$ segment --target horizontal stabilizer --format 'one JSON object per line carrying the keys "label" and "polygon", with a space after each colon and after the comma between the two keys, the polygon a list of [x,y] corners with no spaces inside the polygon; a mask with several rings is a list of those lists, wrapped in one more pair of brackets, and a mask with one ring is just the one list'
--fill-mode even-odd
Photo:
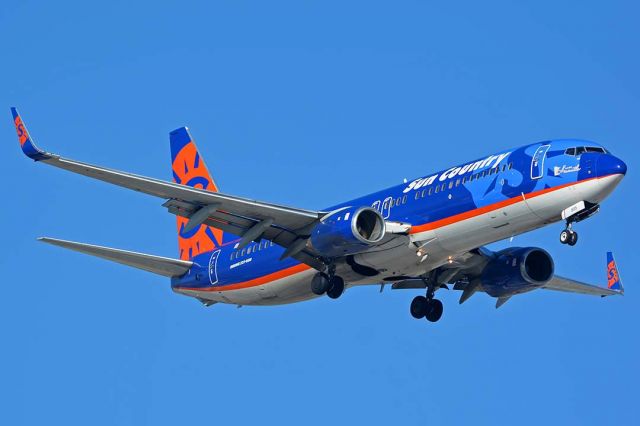
{"label": "horizontal stabilizer", "polygon": [[183,275],[193,266],[193,262],[128,251],[88,244],[74,242],[44,237],[42,237],[37,240],[50,244],[98,257],[157,274],[169,277],[177,277]]}

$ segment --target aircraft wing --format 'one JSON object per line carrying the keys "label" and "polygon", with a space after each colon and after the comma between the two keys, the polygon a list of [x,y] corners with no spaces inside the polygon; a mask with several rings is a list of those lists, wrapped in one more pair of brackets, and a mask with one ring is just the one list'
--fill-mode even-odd
{"label": "aircraft wing", "polygon": [[317,269],[322,269],[323,263],[305,244],[312,229],[326,212],[299,209],[220,193],[215,193],[166,181],[102,167],[70,159],[42,150],[35,145],[16,109],[11,107],[14,122],[23,153],[33,160],[89,177],[167,200],[163,205],[173,214],[192,218],[200,224],[206,224],[240,236],[256,236],[248,241],[259,238],[265,238],[286,248],[285,255],[293,257]]}
{"label": "aircraft wing", "polygon": [[555,275],[543,288],[553,290],[576,293],[599,296],[603,297],[613,295],[624,295],[624,288],[612,252],[607,252],[607,287],[600,286],[581,282]]}
{"label": "aircraft wing", "polygon": [[[437,269],[436,274],[439,285],[453,284],[455,290],[461,290],[463,293],[460,299],[461,304],[478,291],[483,291],[480,278],[483,270],[495,253],[483,247],[476,249],[451,259],[449,263]],[[541,288],[551,290],[599,296],[624,295],[624,290],[612,252],[607,252],[607,287],[577,281],[554,274],[553,278]],[[420,277],[416,277],[397,282],[392,285],[392,289],[413,289],[426,287],[426,281]],[[496,308],[505,303],[508,297],[496,304]]]}

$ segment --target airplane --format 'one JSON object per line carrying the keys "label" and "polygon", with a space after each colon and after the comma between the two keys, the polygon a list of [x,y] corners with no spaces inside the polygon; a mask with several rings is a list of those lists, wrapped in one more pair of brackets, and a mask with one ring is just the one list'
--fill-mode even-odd
{"label": "airplane", "polygon": [[594,215],[627,173],[627,165],[600,144],[584,140],[570,139],[543,141],[488,155],[322,210],[308,210],[248,199],[220,192],[186,126],[169,133],[173,182],[147,177],[79,162],[40,149],[34,142],[16,108],[10,108],[23,154],[35,161],[160,198],[168,212],[176,216],[179,254],[177,259],[46,237],[39,239],[44,242],[169,277],[174,292],[195,298],[207,307],[217,303],[244,305],[277,305],[308,300],[325,295],[337,300],[347,288],[363,285],[420,290],[408,309],[414,318],[436,323],[443,314],[443,303],[434,296],[439,289],[461,290],[460,305],[478,292],[495,298],[497,309],[514,296],[538,289],[552,290],[600,296],[623,295],[624,289],[612,252],[607,253],[607,287],[572,280],[555,274],[555,262],[546,250],[536,247],[512,247],[494,252],[483,246],[561,221],[565,223],[559,242],[573,246],[579,240],[573,225]]}

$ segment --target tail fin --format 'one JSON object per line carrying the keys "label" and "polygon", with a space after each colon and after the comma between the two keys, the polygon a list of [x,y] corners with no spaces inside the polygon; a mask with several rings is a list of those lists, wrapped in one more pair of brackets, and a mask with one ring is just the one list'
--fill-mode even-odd
{"label": "tail fin", "polygon": [[613,256],[613,252],[607,252],[607,268],[608,288],[613,290],[617,290],[621,293],[624,293],[624,289],[618,270],[616,263]]}
{"label": "tail fin", "polygon": [[[175,183],[207,190],[213,192],[218,192],[218,188],[211,176],[187,128],[183,127],[170,132],[170,141],[173,176]],[[221,230],[205,225],[199,225],[190,230],[184,229],[189,219],[177,215],[178,246],[179,244],[180,260],[191,260],[199,254],[209,252],[222,245],[223,234]]]}

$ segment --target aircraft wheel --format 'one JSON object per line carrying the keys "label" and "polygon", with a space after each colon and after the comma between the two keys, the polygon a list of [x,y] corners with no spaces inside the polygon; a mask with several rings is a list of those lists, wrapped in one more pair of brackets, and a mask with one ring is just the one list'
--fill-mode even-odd
{"label": "aircraft wheel", "polygon": [[412,301],[410,307],[410,312],[413,317],[417,319],[424,318],[427,310],[428,301],[427,301],[426,297],[422,296],[416,296]]}
{"label": "aircraft wheel", "polygon": [[560,233],[560,242],[563,244],[568,244],[570,240],[571,236],[570,237],[570,232],[567,228]]}
{"label": "aircraft wheel", "polygon": [[341,277],[335,276],[330,279],[330,287],[327,291],[327,295],[332,299],[336,299],[340,297],[343,293],[345,288],[344,281]]}
{"label": "aircraft wheel", "polygon": [[578,240],[578,236],[577,232],[573,231],[571,231],[569,241],[566,243],[571,246],[577,245],[576,244]]}
{"label": "aircraft wheel", "polygon": [[433,322],[437,322],[441,317],[443,313],[443,305],[441,301],[437,299],[432,299],[428,304],[427,310],[425,316],[428,321]]}
{"label": "aircraft wheel", "polygon": [[330,283],[329,278],[326,274],[322,273],[317,273],[313,278],[311,284],[311,291],[317,295],[321,295],[328,291],[330,287]]}

